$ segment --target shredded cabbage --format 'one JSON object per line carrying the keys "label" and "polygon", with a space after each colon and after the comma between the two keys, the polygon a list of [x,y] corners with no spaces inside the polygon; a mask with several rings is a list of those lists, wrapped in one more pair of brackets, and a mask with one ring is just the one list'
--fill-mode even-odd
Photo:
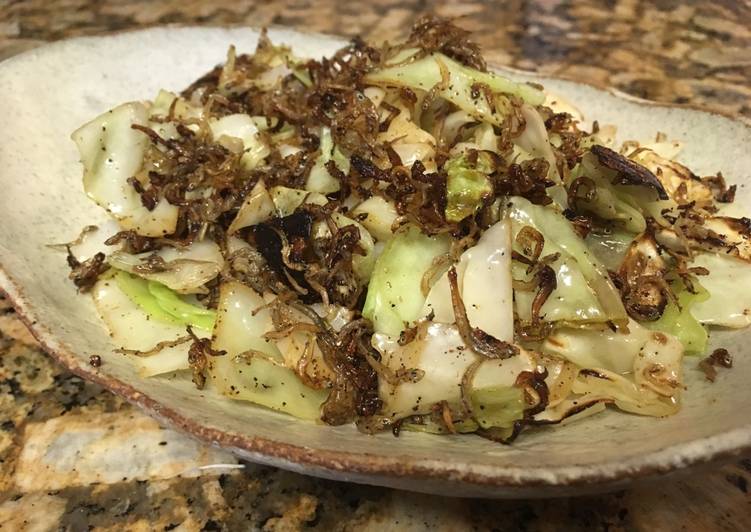
{"label": "shredded cabbage", "polygon": [[544,122],[539,112],[532,106],[526,104],[521,106],[521,114],[525,122],[525,126],[522,132],[514,141],[525,153],[525,158],[544,158],[548,163],[548,178],[559,185],[561,181],[557,168],[558,165],[556,157],[552,149],[550,139]]}
{"label": "shredded cabbage", "polygon": [[583,395],[578,400],[582,403],[592,400],[603,400],[615,403],[618,408],[643,415],[662,416],[678,411],[683,383],[682,360],[684,351],[682,342],[670,334],[651,331],[630,319],[626,331],[612,331],[607,326],[559,329],[547,337],[542,346],[543,352],[557,355],[571,361],[579,368],[588,371],[580,372],[572,388],[573,393]]}
{"label": "shredded cabbage", "polygon": [[497,387],[475,388],[470,393],[470,398],[477,423],[484,428],[507,428],[512,427],[515,421],[522,418],[525,407],[523,392],[519,387]]}
{"label": "shredded cabbage", "polygon": [[[465,66],[439,53],[434,53],[421,59],[373,72],[365,76],[365,82],[375,85],[406,87],[414,90],[427,91],[440,84],[439,95],[477,118],[490,123],[500,125],[505,117],[499,113],[497,102],[488,102],[483,96],[477,96],[473,86],[477,84],[487,85],[494,93],[518,96],[531,105],[540,105],[544,100],[544,94],[539,90],[527,84],[513,82],[495,74],[481,72]],[[447,79],[443,78],[446,73]]]}
{"label": "shredded cabbage", "polygon": [[372,322],[376,332],[397,336],[411,322],[418,318],[426,297],[421,290],[421,281],[424,274],[430,267],[436,257],[448,252],[450,242],[446,236],[431,237],[423,234],[416,226],[408,225],[401,228],[388,243],[376,262],[369,282],[367,295],[362,314]]}
{"label": "shredded cabbage", "polygon": [[339,170],[345,174],[349,172],[350,165],[349,160],[338,147],[334,145],[329,127],[321,127],[320,148],[321,154],[316,161],[310,172],[305,188],[309,191],[324,194],[328,194],[336,192],[340,189],[340,184],[339,180],[332,177],[326,167],[326,163],[333,160]]}
{"label": "shredded cabbage", "polygon": [[[434,160],[436,141],[434,137],[416,122],[417,116],[413,117],[411,112],[397,99],[392,106],[398,110],[398,114],[392,117],[388,129],[378,135],[377,140],[382,143],[389,143],[392,149],[396,152],[404,166],[411,167],[415,161],[421,161],[427,171],[431,172],[437,170]],[[381,114],[383,119],[387,116],[385,109]]]}
{"label": "shredded cabbage", "polygon": [[149,109],[150,117],[163,119],[168,117],[171,107],[173,110],[173,117],[177,119],[186,120],[184,119],[195,120],[203,118],[203,109],[192,105],[184,99],[169,91],[164,90],[160,90]]}
{"label": "shredded cabbage", "polygon": [[[204,285],[218,275],[224,264],[224,259],[217,244],[207,239],[199,242],[195,242],[186,248],[163,247],[155,253],[151,252],[146,252],[138,254],[129,254],[122,251],[113,252],[107,259],[111,266],[163,284],[180,293],[200,293],[205,291]],[[161,261],[157,267],[148,269],[148,264],[154,255]]]}
{"label": "shredded cabbage", "polygon": [[231,149],[225,138],[236,139],[241,142],[240,149],[242,153],[241,159],[244,166],[250,170],[260,165],[270,152],[270,148],[261,139],[258,134],[258,126],[248,114],[231,114],[218,119],[213,119],[208,123],[214,140]]}
{"label": "shredded cabbage", "polygon": [[[711,189],[700,180],[696,179],[690,170],[676,161],[669,160],[652,149],[642,147],[634,152],[628,157],[651,171],[661,183],[672,200],[680,199],[684,202],[694,201],[701,202],[713,202],[713,195]],[[663,146],[655,146],[660,150]]]}
{"label": "shredded cabbage", "polygon": [[699,253],[689,265],[693,267],[702,267],[710,271],[708,275],[700,277],[700,283],[708,293],[708,297],[694,301],[690,312],[699,322],[706,325],[736,328],[746,327],[751,324],[751,292],[744,287],[751,286],[751,265],[747,262],[725,254]]}
{"label": "shredded cabbage", "polygon": [[[419,423],[414,422],[404,423],[401,426],[401,430],[405,430],[415,432],[421,432],[431,434],[436,434],[441,435],[450,433],[445,425],[436,422],[428,418],[422,418]],[[476,432],[479,426],[476,422],[471,419],[454,421],[453,426],[454,432],[462,434]]]}
{"label": "shredded cabbage", "polygon": [[[485,231],[476,245],[466,250],[456,265],[457,281],[460,294],[466,308],[467,317],[471,326],[477,327],[502,341],[512,342],[514,335],[514,315],[511,270],[511,235],[509,220],[501,220]],[[432,316],[432,322],[452,324],[456,323],[447,273],[443,273],[431,288],[421,314],[426,317]]]}
{"label": "shredded cabbage", "polygon": [[167,287],[154,281],[147,281],[123,271],[115,272],[113,277],[121,291],[126,294],[129,299],[154,319],[165,323],[189,325],[208,331],[213,329],[216,313],[209,309],[187,302]]}
{"label": "shredded cabbage", "polygon": [[634,239],[635,235],[629,232],[615,228],[608,231],[591,231],[584,240],[592,254],[609,270],[617,272],[628,251],[630,246]]}
{"label": "shredded cabbage", "polygon": [[676,390],[676,396],[663,396],[635,383],[626,377],[602,370],[594,374],[581,372],[575,382],[572,391],[580,397],[576,399],[581,405],[594,400],[612,403],[621,410],[641,415],[657,417],[669,416],[676,413],[680,408],[680,390]]}
{"label": "shredded cabbage", "polygon": [[599,167],[595,157],[590,153],[586,153],[582,159],[581,163],[571,172],[569,184],[579,177],[585,177],[590,179],[596,187],[591,200],[580,197],[576,199],[577,207],[590,212],[604,220],[609,220],[617,222],[626,230],[633,233],[642,233],[646,228],[646,222],[643,214],[629,202],[622,199],[623,191],[619,191],[606,177],[603,169]]}
{"label": "shredded cabbage", "polygon": [[[707,326],[745,327],[751,324],[751,295],[737,288],[751,283],[751,221],[720,211],[737,193],[720,174],[701,178],[674,160],[681,146],[660,134],[649,144],[630,141],[615,145],[615,127],[593,124],[591,133],[580,129],[583,117],[577,108],[531,84],[517,83],[486,71],[477,46],[448,22],[427,17],[416,24],[408,43],[375,48],[354,43],[329,60],[302,60],[261,36],[255,55],[238,55],[232,46],[210,83],[203,77],[179,95],[160,90],[153,102],[126,102],[73,132],[84,168],[84,190],[114,218],[91,238],[89,226],[72,242],[51,246],[68,252],[71,279],[80,292],[89,291],[115,345],[147,376],[190,370],[199,388],[207,377],[217,393],[303,418],[337,424],[355,420],[362,430],[403,429],[435,433],[476,432],[495,440],[514,436],[529,424],[566,422],[599,412],[607,405],[642,415],[665,416],[679,410],[683,388],[682,356],[707,350]],[[690,293],[687,274],[697,276]]]}
{"label": "shredded cabbage", "polygon": [[[614,331],[606,325],[595,325],[579,328],[560,328],[547,337],[542,346],[543,352],[554,354],[568,360],[581,368],[602,369],[621,374],[627,374],[633,371],[634,365],[641,350],[655,333],[633,320],[628,320],[627,331],[623,330]],[[675,339],[671,340],[671,348],[676,348],[681,344],[675,345]]]}
{"label": "shredded cabbage", "polygon": [[[557,286],[541,309],[547,320],[597,321],[612,321],[618,323],[625,323],[627,316],[619,293],[613,285],[605,268],[587,248],[586,244],[576,233],[567,219],[553,209],[533,204],[524,198],[514,197],[507,202],[507,211],[512,223],[512,234],[514,239],[524,226],[531,226],[542,234],[545,240],[543,255],[560,252],[560,258],[554,262],[552,266],[556,272]],[[529,319],[533,293],[516,291],[516,312],[525,319]],[[515,267],[515,276],[520,274],[522,269],[518,263]]]}
{"label": "shredded cabbage", "polygon": [[361,220],[360,222],[378,241],[387,241],[392,238],[393,234],[392,227],[398,216],[395,206],[392,202],[378,195],[374,195],[361,203],[354,208],[352,212],[353,217]]}
{"label": "shredded cabbage", "polygon": [[269,191],[270,195],[276,210],[276,215],[280,217],[288,216],[293,213],[304,203],[308,203],[320,205],[325,205],[328,201],[326,197],[320,193],[280,186],[274,186]]}
{"label": "shredded cabbage", "polygon": [[696,305],[709,299],[709,294],[696,279],[692,283],[696,293],[690,293],[683,283],[679,280],[681,287],[676,293],[677,303],[669,299],[666,307],[658,320],[650,322],[644,322],[643,325],[650,329],[666,332],[676,337],[683,343],[686,354],[693,355],[700,355],[706,351],[708,340],[708,334],[704,326],[693,316],[692,311]]}
{"label": "shredded cabbage", "polygon": [[446,162],[444,167],[447,173],[447,205],[445,211],[447,221],[457,222],[476,213],[481,206],[485,198],[492,194],[493,189],[487,175],[492,172],[492,168],[486,160],[487,154],[478,151],[478,157],[475,164],[471,164],[465,155],[455,157]]}
{"label": "shredded cabbage", "polygon": [[249,401],[273,409],[289,413],[299,418],[314,420],[320,418],[320,406],[326,398],[328,391],[312,389],[304,385],[292,370],[284,366],[283,359],[272,342],[263,338],[264,333],[273,329],[269,310],[263,307],[265,303],[262,297],[248,287],[236,282],[228,282],[221,286],[217,322],[213,334],[212,349],[226,351],[225,355],[209,357],[208,370],[211,380],[220,392],[234,399]]}
{"label": "shredded cabbage", "polygon": [[138,102],[124,104],[104,113],[75,131],[71,137],[77,145],[84,168],[84,189],[89,197],[116,217],[124,228],[134,230],[141,235],[158,237],[175,232],[179,208],[162,198],[151,212],[142,205],[140,196],[128,181],[132,176],[138,178],[149,139],[145,134],[130,127],[134,125],[148,126],[148,114],[146,106]]}
{"label": "shredded cabbage", "polygon": [[[613,184],[614,179],[618,176],[616,172],[601,165],[594,155],[587,153],[583,158],[579,169],[573,175],[583,175],[593,180],[597,186],[596,194],[603,196],[598,201],[597,196],[590,204],[591,211],[599,216],[620,222],[627,230],[638,233],[643,231],[646,226],[644,218],[649,217],[653,218],[662,225],[670,225],[666,220],[664,214],[674,210],[677,205],[674,199],[660,200],[655,189],[645,187]],[[582,201],[582,208],[586,206],[587,202]]]}
{"label": "shredded cabbage", "polygon": [[213,329],[216,316],[216,312],[212,310],[187,302],[163,284],[152,281],[147,281],[148,292],[155,298],[159,307],[182,322],[201,329],[209,331]]}
{"label": "shredded cabbage", "polygon": [[[362,254],[354,254],[352,258],[352,264],[355,275],[361,284],[366,285],[369,281],[376,263],[375,243],[372,237],[366,228],[361,224],[352,219],[337,212],[331,214],[331,217],[334,223],[338,228],[354,225],[358,230],[360,238],[358,242]],[[315,225],[313,232],[315,238],[329,237],[331,232],[327,224],[320,222]]]}
{"label": "shredded cabbage", "polygon": [[[97,282],[92,291],[94,302],[98,312],[106,325],[113,341],[119,348],[141,352],[150,352],[161,343],[164,347],[146,356],[129,356],[141,375],[147,377],[184,370],[189,368],[188,356],[189,342],[178,341],[186,336],[185,323],[175,318],[161,309],[147,290],[145,281],[121,272],[126,279],[126,290],[130,289],[132,293],[128,294],[123,290],[117,276],[104,278]],[[210,335],[210,331],[195,329],[195,334],[199,337]],[[144,306],[134,302],[133,292],[139,302],[145,302]],[[164,342],[178,342],[175,346],[165,345]]]}
{"label": "shredded cabbage", "polygon": [[[384,415],[398,419],[405,416],[430,412],[434,405],[443,401],[456,408],[461,402],[461,385],[464,374],[471,365],[478,360],[478,355],[466,348],[456,326],[425,321],[420,323],[414,340],[402,346],[395,338],[379,333],[373,335],[372,345],[381,353],[383,364],[394,372],[415,369],[425,373],[417,382],[403,382],[392,384],[382,379],[379,384],[381,398],[384,402]],[[484,359],[475,373],[470,390],[485,390],[476,399],[483,401],[488,399],[489,390],[500,390],[513,387],[520,372],[534,371],[538,362],[532,353],[521,350],[520,355],[505,359]],[[499,391],[498,402],[503,403],[513,403],[514,397]],[[496,409],[500,410],[500,404],[495,404]],[[499,415],[501,411],[495,411],[493,415]]]}
{"label": "shredded cabbage", "polygon": [[229,234],[234,234],[240,229],[267,221],[274,216],[276,207],[274,202],[265,185],[264,180],[259,180],[245,199],[228,230]]}

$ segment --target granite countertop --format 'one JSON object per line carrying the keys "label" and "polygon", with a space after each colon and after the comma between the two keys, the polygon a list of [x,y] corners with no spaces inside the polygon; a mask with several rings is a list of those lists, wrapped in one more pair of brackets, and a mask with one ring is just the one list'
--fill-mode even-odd
{"label": "granite countertop", "polygon": [[[617,493],[581,498],[529,501],[456,500],[310,478],[268,467],[242,463],[225,452],[207,447],[160,425],[114,395],[63,370],[45,355],[6,302],[0,299],[0,529],[15,530],[142,530],[300,529],[339,530],[435,529],[554,530],[560,529],[655,530],[751,530],[751,459],[635,486]],[[639,0],[577,1],[440,2],[417,0],[354,2],[287,0],[274,3],[188,0],[96,2],[92,0],[60,0],[53,9],[47,1],[0,2],[0,60],[52,40],[170,23],[254,25],[281,24],[316,31],[393,40],[406,32],[415,16],[427,11],[458,18],[463,26],[474,31],[490,61],[610,85],[644,98],[706,107],[751,118],[751,6],[748,2],[648,1]]]}

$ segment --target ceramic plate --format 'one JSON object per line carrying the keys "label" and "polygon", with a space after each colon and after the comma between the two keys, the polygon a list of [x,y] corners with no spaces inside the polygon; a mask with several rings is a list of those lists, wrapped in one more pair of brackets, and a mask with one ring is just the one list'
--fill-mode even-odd
{"label": "ceramic plate", "polygon": [[[105,220],[105,213],[83,195],[77,151],[68,136],[79,125],[123,101],[154,98],[159,88],[180,89],[224,59],[229,43],[246,52],[254,50],[258,32],[250,29],[158,28],[144,31],[61,42],[22,54],[0,64],[0,96],[4,117],[0,133],[0,265],[0,283],[45,349],[71,370],[123,396],[159,420],[251,460],[317,476],[451,495],[512,497],[559,495],[600,490],[740,453],[751,445],[751,385],[751,332],[714,333],[712,343],[729,348],[735,358],[735,368],[723,372],[712,386],[703,382],[694,359],[688,359],[685,406],[678,415],[660,420],[610,412],[560,427],[530,431],[509,447],[471,436],[442,437],[416,433],[362,435],[352,426],[332,427],[304,422],[247,403],[233,402],[209,391],[198,392],[188,378],[139,378],[125,357],[112,353],[113,346],[88,297],[77,295],[62,254],[44,245],[72,240],[83,226]],[[576,104],[588,118],[619,125],[619,139],[652,139],[658,130],[686,144],[681,160],[702,176],[721,170],[730,182],[742,182],[751,167],[751,126],[711,113],[651,104],[581,84],[514,73],[510,76],[537,81]],[[331,53],[343,43],[335,38],[277,29],[270,32],[273,41],[290,44],[299,55],[317,57]],[[740,186],[737,202],[751,214],[751,189]],[[91,354],[101,355],[104,364],[95,369],[87,363]]]}

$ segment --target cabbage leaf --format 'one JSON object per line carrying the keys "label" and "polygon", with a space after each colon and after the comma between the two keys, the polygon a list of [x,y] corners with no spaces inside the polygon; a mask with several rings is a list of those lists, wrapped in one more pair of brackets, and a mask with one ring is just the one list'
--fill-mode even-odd
{"label": "cabbage leaf", "polygon": [[251,191],[245,198],[235,218],[228,229],[228,234],[233,234],[243,228],[265,222],[274,216],[276,207],[269,192],[266,187],[262,179],[256,183]]}
{"label": "cabbage leaf", "polygon": [[333,160],[339,170],[345,174],[349,172],[350,165],[349,160],[338,147],[334,145],[331,133],[330,128],[326,127],[321,127],[320,146],[319,146],[321,154],[317,159],[309,174],[305,188],[309,191],[324,194],[328,194],[336,192],[340,189],[340,184],[339,180],[331,176],[326,166],[328,162]]}
{"label": "cabbage leaf", "polygon": [[672,200],[682,203],[687,203],[691,201],[695,201],[700,204],[705,203],[714,203],[713,193],[710,187],[699,179],[686,167],[658,153],[652,149],[643,146],[628,157],[651,171],[661,183]]}
{"label": "cabbage leaf", "polygon": [[150,211],[143,206],[140,196],[128,181],[131,177],[138,176],[142,166],[145,152],[150,141],[144,133],[130,127],[134,125],[149,126],[147,107],[138,101],[124,104],[104,113],[76,130],[71,136],[78,148],[84,168],[83,182],[85,191],[89,197],[112,214],[125,229],[133,230],[142,236],[161,237],[174,232],[178,216],[178,207],[169,203],[162,197],[154,209]]}
{"label": "cabbage leaf", "polygon": [[[186,325],[161,309],[149,293],[145,281],[121,271],[114,276],[101,277],[92,290],[95,307],[107,327],[113,342],[120,348],[144,352],[151,351],[161,343],[178,341],[186,336]],[[129,358],[138,369],[140,375],[146,377],[188,369],[188,352],[191,342],[180,342],[175,345],[166,345],[157,351],[146,356],[129,355]],[[194,332],[199,337],[207,337],[211,332],[196,328]],[[118,281],[118,276],[122,276],[126,283],[125,290],[121,288],[122,283]]]}
{"label": "cabbage leaf", "polygon": [[209,331],[213,330],[216,315],[215,311],[187,302],[176,293],[164,285],[153,281],[147,281],[147,287],[150,294],[156,301],[159,307],[175,318],[186,324],[205,330]]}
{"label": "cabbage leaf", "polygon": [[469,395],[477,423],[483,428],[509,428],[513,426],[514,422],[522,418],[526,407],[523,390],[517,387],[509,386],[492,386],[472,389]]}
{"label": "cabbage leaf", "polygon": [[320,407],[327,396],[327,391],[309,388],[303,384],[293,370],[286,367],[279,351],[271,341],[264,339],[263,334],[273,329],[269,308],[263,308],[265,300],[249,287],[236,282],[228,282],[220,287],[217,323],[213,333],[212,349],[225,351],[226,355],[209,357],[208,372],[212,382],[222,394],[234,399],[248,401],[304,419],[315,420],[320,419]]}
{"label": "cabbage leaf", "polygon": [[[465,251],[456,265],[457,283],[461,297],[465,305],[468,320],[472,327],[476,327],[502,341],[512,342],[514,335],[514,315],[511,270],[511,223],[507,220],[501,220],[486,230],[475,245]],[[449,282],[447,273],[443,273],[431,288],[422,311],[423,316],[432,316],[432,321],[440,323],[452,324],[456,322],[454,313]]]}
{"label": "cabbage leaf", "polygon": [[[624,324],[628,318],[619,293],[610,280],[606,269],[590,251],[565,217],[552,208],[535,205],[522,197],[512,197],[507,203],[507,211],[512,223],[512,239],[516,237],[524,226],[531,226],[542,234],[545,240],[542,256],[559,252],[559,258],[550,265],[556,271],[557,287],[548,298],[542,308],[545,319],[551,321],[563,320],[596,322],[608,320]],[[516,290],[515,295],[517,312],[522,319],[530,320],[533,293]],[[526,268],[517,262],[513,264],[515,278],[520,279]]]}
{"label": "cabbage leaf", "polygon": [[[501,125],[505,117],[498,110],[494,101],[492,105],[483,97],[478,97],[472,87],[479,83],[488,86],[493,93],[518,96],[531,105],[541,105],[545,98],[542,91],[528,84],[514,82],[490,72],[481,72],[463,65],[441,53],[433,53],[421,59],[389,67],[367,74],[364,79],[365,83],[384,86],[406,87],[413,90],[428,91],[437,86],[441,85],[438,95],[451,102],[480,120]],[[448,79],[443,80],[443,73],[448,73]]]}
{"label": "cabbage leaf", "polygon": [[[376,262],[375,243],[368,230],[360,223],[338,212],[332,212],[331,218],[337,227],[341,228],[353,225],[358,229],[359,237],[358,243],[362,254],[358,253],[353,254],[352,259],[352,264],[354,273],[361,285],[367,285],[371,277]],[[326,222],[321,221],[314,224],[313,233],[313,238],[326,238],[331,236],[331,231]]]}
{"label": "cabbage leaf", "polygon": [[154,319],[164,323],[195,327],[209,331],[213,329],[216,313],[212,310],[190,303],[181,298],[173,291],[164,285],[153,281],[147,281],[123,271],[117,271],[113,277],[117,285],[128,298]]}
{"label": "cabbage leaf", "polygon": [[670,298],[660,318],[655,321],[642,323],[647,328],[668,333],[676,337],[683,343],[687,355],[701,355],[707,350],[708,334],[706,328],[692,315],[692,310],[696,305],[709,299],[709,294],[696,279],[692,283],[696,293],[691,293],[685,286],[682,281],[678,280],[681,286],[680,290],[675,290],[678,305]]}
{"label": "cabbage leaf", "polygon": [[[161,89],[153,101],[149,110],[150,117],[164,119],[168,117],[172,107],[173,117],[179,120],[200,120],[203,116],[203,108],[195,106],[183,98],[171,92]],[[197,126],[191,125],[187,127],[195,127]]]}
{"label": "cabbage leaf", "polygon": [[446,235],[433,237],[425,235],[415,225],[406,225],[395,234],[376,261],[370,281],[362,314],[373,322],[374,331],[396,336],[410,323],[419,317],[426,297],[421,290],[421,281],[424,274],[430,267],[436,257],[449,251],[449,239]]}
{"label": "cabbage leaf", "polygon": [[[596,195],[593,201],[588,203],[590,211],[605,219],[611,219],[620,223],[628,230],[637,233],[642,232],[646,226],[645,218],[649,217],[653,218],[662,225],[670,225],[664,217],[664,213],[673,210],[677,205],[673,199],[660,200],[656,191],[652,188],[637,186],[613,184],[617,176],[617,172],[601,165],[595,155],[587,152],[583,157],[573,176],[585,176],[593,180],[597,186]],[[587,201],[581,201],[581,208],[587,208]],[[598,201],[597,196],[601,196]]]}
{"label": "cabbage leaf", "polygon": [[626,330],[612,331],[605,325],[580,328],[562,328],[547,337],[542,346],[542,351],[565,358],[582,370],[578,375],[572,388],[573,393],[581,395],[577,400],[581,403],[600,400],[613,403],[622,410],[643,415],[662,416],[674,413],[678,410],[683,383],[682,362],[684,350],[682,342],[670,334],[650,330],[630,319]]}
{"label": "cabbage leaf", "polygon": [[[208,239],[196,242],[185,248],[162,247],[158,252],[146,252],[138,254],[129,254],[122,251],[116,251],[107,258],[108,263],[115,268],[126,271],[147,279],[159,282],[180,293],[200,293],[206,290],[204,284],[215,278],[221,270],[224,264],[224,259],[218,245],[212,241]],[[154,255],[160,260],[160,267],[148,271],[143,268]]]}
{"label": "cabbage leaf", "polygon": [[[419,380],[392,384],[385,379],[379,379],[379,395],[384,402],[383,413],[394,420],[413,415],[429,413],[434,405],[443,401],[456,408],[461,402],[461,385],[463,376],[469,367],[478,360],[478,355],[466,347],[456,326],[452,325],[423,321],[418,324],[415,339],[401,346],[395,338],[379,333],[374,334],[372,343],[382,356],[382,363],[393,372],[415,369],[425,373]],[[517,411],[513,405],[517,398],[506,389],[513,387],[520,372],[534,371],[537,366],[537,359],[533,353],[520,349],[520,354],[507,359],[483,359],[474,376],[469,392],[480,390],[474,398],[478,403],[478,415],[481,411],[479,404],[492,403],[492,409],[485,421],[490,424],[502,416],[506,420]]]}
{"label": "cabbage leaf", "polygon": [[248,169],[252,169],[260,165],[270,152],[269,148],[258,134],[258,126],[248,114],[231,114],[218,119],[212,119],[209,124],[213,139],[217,142],[231,148],[230,144],[225,141],[227,137],[241,141],[242,147],[241,163]]}
{"label": "cabbage leaf", "polygon": [[700,278],[701,284],[708,293],[708,298],[695,301],[691,308],[691,313],[700,323],[708,325],[735,328],[742,328],[751,324],[751,292],[745,288],[751,285],[751,264],[726,254],[698,253],[689,265],[693,267],[702,267],[708,270],[709,274]]}
{"label": "cabbage leaf", "polygon": [[373,195],[355,207],[352,212],[353,218],[361,219],[360,223],[378,240],[384,242],[390,240],[394,234],[392,231],[392,227],[398,216],[394,203],[378,195]]}
{"label": "cabbage leaf", "polygon": [[584,240],[588,248],[592,253],[608,270],[617,271],[620,267],[624,259],[635,236],[634,234],[624,230],[615,228],[607,231],[595,230],[589,232]]}
{"label": "cabbage leaf", "polygon": [[605,220],[610,220],[619,224],[626,230],[633,233],[642,233],[646,228],[646,221],[641,211],[623,198],[626,193],[618,190],[606,177],[606,169],[601,168],[594,155],[588,153],[583,156],[581,163],[570,173],[569,186],[576,179],[580,177],[587,177],[595,184],[595,190],[591,192],[591,198],[579,196],[575,199],[577,208],[587,211]]}
{"label": "cabbage leaf", "polygon": [[328,203],[328,199],[322,194],[315,192],[310,192],[305,190],[281,186],[274,186],[269,191],[272,200],[276,211],[276,215],[280,217],[285,217],[295,212],[299,207],[305,203],[324,205]]}
{"label": "cabbage leaf", "polygon": [[465,154],[448,160],[444,166],[447,176],[447,205],[445,211],[446,219],[451,222],[458,222],[469,216],[474,215],[481,206],[485,198],[492,194],[493,188],[488,177],[492,169],[485,159],[486,154],[479,152],[476,164],[471,164]]}
{"label": "cabbage leaf", "polygon": [[548,163],[548,170],[547,177],[557,184],[561,184],[561,179],[557,167],[557,160],[552,148],[548,132],[543,119],[539,112],[529,104],[525,104],[520,107],[520,112],[525,122],[524,130],[521,133],[514,141],[515,145],[522,149],[524,153],[523,159],[544,158]]}
{"label": "cabbage leaf", "polygon": [[[389,144],[399,157],[402,165],[409,168],[418,160],[422,162],[427,172],[432,172],[436,170],[434,158],[435,154],[436,140],[429,132],[421,128],[417,121],[417,117],[413,118],[412,114],[401,101],[397,100],[391,103],[400,112],[391,118],[388,129],[378,134],[377,141],[383,144]],[[384,109],[381,118],[385,120],[386,112]]]}

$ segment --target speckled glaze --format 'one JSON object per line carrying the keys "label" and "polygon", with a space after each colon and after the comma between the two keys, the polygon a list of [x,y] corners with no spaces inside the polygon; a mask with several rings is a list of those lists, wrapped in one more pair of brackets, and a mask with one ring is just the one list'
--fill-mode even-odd
{"label": "speckled glaze", "polygon": [[[449,495],[505,497],[561,495],[611,489],[630,481],[738,454],[751,445],[751,422],[744,407],[751,403],[751,390],[745,383],[751,373],[751,357],[743,356],[748,333],[717,334],[713,340],[737,352],[736,367],[711,386],[704,384],[698,371],[688,365],[686,404],[680,414],[662,421],[610,412],[582,422],[528,434],[510,448],[469,436],[444,438],[421,434],[363,436],[352,427],[330,427],[303,422],[244,403],[232,402],[208,391],[197,392],[188,379],[140,379],[124,357],[112,353],[112,346],[89,301],[78,296],[67,280],[63,257],[44,244],[69,240],[85,225],[102,220],[105,215],[81,193],[78,157],[68,135],[76,126],[121,101],[153,97],[159,87],[180,88],[221,60],[230,42],[242,50],[252,50],[258,33],[248,29],[161,28],[116,36],[71,40],[20,55],[0,65],[0,93],[7,106],[6,125],[0,132],[0,159],[4,224],[0,225],[0,282],[42,345],[72,371],[107,387],[163,421],[247,459],[313,475]],[[588,118],[619,125],[619,140],[651,138],[658,130],[686,144],[682,160],[702,175],[720,169],[731,182],[745,179],[750,165],[751,127],[716,114],[650,104],[575,83],[517,74],[512,75],[541,82],[579,107]],[[271,39],[292,45],[298,53],[317,57],[331,52],[342,43],[336,39],[275,28]],[[751,192],[741,185],[737,203],[751,207]],[[91,354],[101,354],[104,363],[97,369],[87,365]],[[202,46],[187,58],[183,52],[197,41]]]}

